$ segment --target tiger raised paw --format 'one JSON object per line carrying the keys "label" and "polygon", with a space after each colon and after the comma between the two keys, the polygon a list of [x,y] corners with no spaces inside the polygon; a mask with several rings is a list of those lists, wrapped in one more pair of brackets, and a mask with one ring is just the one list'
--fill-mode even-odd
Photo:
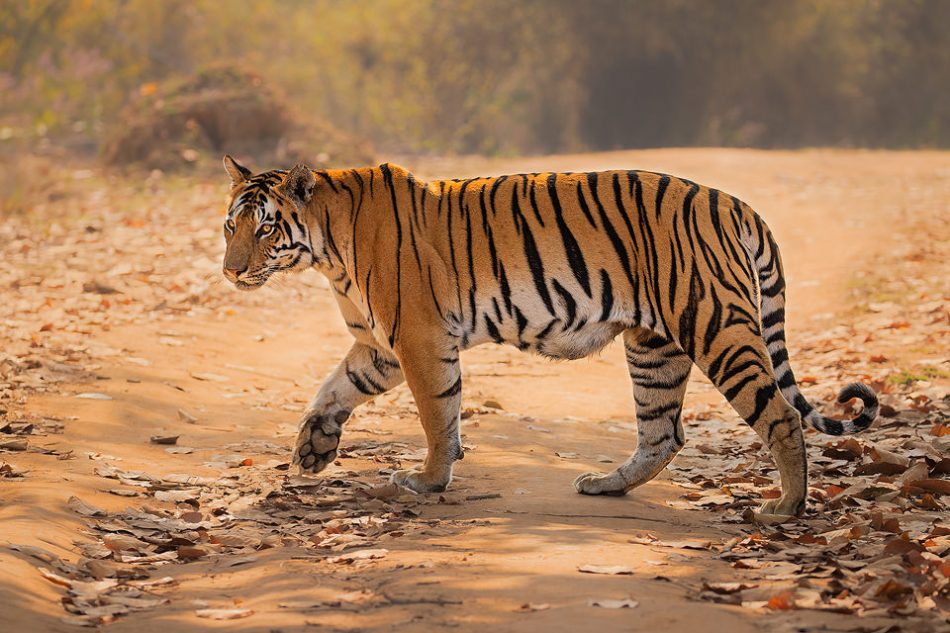
{"label": "tiger raised paw", "polygon": [[304,418],[299,432],[294,451],[292,463],[299,466],[302,471],[314,473],[320,472],[336,458],[337,450],[342,432],[342,426],[349,416],[349,411],[339,411],[334,414],[324,414],[317,412],[308,413]]}
{"label": "tiger raised paw", "polygon": [[459,419],[462,386],[459,352],[486,342],[508,344],[558,360],[590,356],[621,335],[636,402],[637,448],[629,459],[609,474],[587,473],[574,480],[578,493],[620,495],[656,477],[686,443],[680,415],[691,367],[699,367],[770,450],[780,472],[782,495],[762,508],[771,514],[798,515],[805,509],[807,470],[802,421],[832,436],[868,429],[878,413],[878,398],[867,385],[847,384],[838,401],[861,400],[864,408],[854,420],[835,420],[819,414],[800,392],[791,369],[785,339],[785,281],[778,248],[768,227],[748,205],[729,195],[682,178],[645,171],[525,174],[425,182],[392,163],[363,169],[315,171],[305,166],[254,174],[227,155],[224,161],[232,183],[225,221],[224,276],[243,291],[261,287],[275,273],[315,268],[326,276],[354,342],[342,362],[323,383],[301,425],[292,460],[305,472],[319,472],[336,457],[344,422],[354,408],[406,381],[415,399],[429,449],[423,466],[394,472],[392,481],[420,493],[444,490],[451,482],[454,462],[462,456]]}

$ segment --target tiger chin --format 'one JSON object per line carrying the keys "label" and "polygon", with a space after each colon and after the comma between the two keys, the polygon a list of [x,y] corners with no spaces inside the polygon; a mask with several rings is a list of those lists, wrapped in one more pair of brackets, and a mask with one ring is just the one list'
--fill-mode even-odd
{"label": "tiger chin", "polygon": [[767,514],[800,515],[805,507],[808,476],[802,422],[833,436],[868,429],[878,413],[878,398],[868,386],[854,383],[841,390],[839,402],[861,399],[864,409],[851,421],[822,416],[800,392],[791,369],[785,339],[785,280],[778,248],[765,222],[747,205],[729,194],[674,176],[644,171],[524,174],[426,182],[392,163],[359,169],[315,171],[303,165],[256,174],[225,155],[231,188],[225,223],[224,275],[244,291],[263,286],[273,274],[314,267],[327,277],[354,344],[311,401],[301,422],[292,461],[303,472],[318,473],[335,459],[345,424],[354,408],[406,381],[414,397],[429,448],[423,466],[394,472],[391,481],[419,493],[442,491],[451,483],[454,462],[464,457],[460,437],[461,351],[483,343],[507,344],[552,358],[574,359],[591,355],[622,335],[636,405],[637,437],[634,454],[611,473],[592,472],[578,476],[573,485],[582,494],[620,495],[653,479],[686,443],[680,414],[692,365],[699,367],[770,450],[780,472],[782,495],[761,508]]}

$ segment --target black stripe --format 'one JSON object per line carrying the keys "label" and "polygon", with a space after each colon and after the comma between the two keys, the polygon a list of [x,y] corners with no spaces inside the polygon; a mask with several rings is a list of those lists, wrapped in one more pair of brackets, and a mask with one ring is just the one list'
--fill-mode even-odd
{"label": "black stripe", "polygon": [[545,225],[538,206],[536,198],[536,192],[535,181],[532,181],[532,184],[529,199],[532,208],[534,212],[536,219],[543,228]]}
{"label": "black stripe", "polygon": [[[508,176],[504,175],[499,177],[495,179],[492,185],[490,192],[490,205],[493,216],[496,215],[496,211],[495,198],[497,191],[501,184],[507,180]],[[517,186],[515,183],[515,189]]]}
{"label": "black stripe", "polygon": [[627,277],[630,285],[634,290],[634,301],[636,301],[636,293],[637,283],[635,279],[631,268],[630,259],[623,243],[607,216],[603,205],[597,192],[598,182],[598,173],[592,172],[587,175],[588,185],[595,204],[598,210],[601,221]]}
{"label": "black stripe", "polygon": [[776,386],[773,381],[758,389],[755,396],[756,405],[752,415],[746,421],[749,426],[754,426],[776,392]]}
{"label": "black stripe", "polygon": [[530,268],[536,289],[549,313],[553,316],[557,316],[547,287],[546,282],[543,264],[532,233],[527,224],[524,224],[523,239],[525,255]]}
{"label": "black stripe", "polygon": [[381,168],[384,178],[384,182],[389,190],[393,209],[393,215],[396,226],[396,298],[395,315],[391,330],[388,339],[390,347],[393,347],[396,336],[400,325],[401,315],[401,260],[402,238],[402,227],[396,198],[396,194],[391,171],[388,164],[382,164]]}
{"label": "black stripe", "polygon": [[461,390],[461,376],[459,376],[455,382],[449,388],[442,392],[436,395],[437,398],[448,398],[453,397],[459,394]]}
{"label": "black stripe", "polygon": [[562,329],[565,330],[570,327],[576,317],[577,302],[569,292],[556,279],[552,280],[552,285],[564,303],[567,314],[567,320]]}
{"label": "black stripe", "polygon": [[[732,387],[723,392],[723,395],[731,402],[742,390],[747,384],[756,380],[758,376],[755,374],[749,374],[743,378]],[[724,380],[729,380],[732,376],[726,376]]]}
{"label": "black stripe", "polygon": [[611,281],[609,275],[605,269],[601,268],[600,270],[602,289],[601,303],[602,309],[600,320],[605,322],[609,319],[613,306],[614,300]]}
{"label": "black stripe", "polygon": [[500,344],[504,342],[495,323],[491,320],[487,314],[483,315],[487,330],[493,341]]}
{"label": "black stripe", "polygon": [[583,255],[577,241],[564,220],[556,186],[556,174],[552,173],[548,178],[547,183],[548,194],[553,205],[556,220],[568,260],[575,277],[578,281],[588,297],[592,299],[592,295],[588,271]]}
{"label": "black stripe", "polygon": [[345,370],[346,375],[357,390],[366,395],[377,395],[385,390],[381,386],[370,379],[365,375],[361,377],[347,366]]}
{"label": "black stripe", "polygon": [[500,289],[505,307],[509,315],[511,315],[512,311],[511,290],[503,263],[499,262],[500,276]]}
{"label": "black stripe", "polygon": [[559,321],[556,317],[550,321],[535,337],[537,339],[543,339],[547,337],[547,336],[553,328]]}
{"label": "black stripe", "polygon": [[591,213],[585,197],[583,194],[582,185],[581,181],[578,181],[576,186],[577,198],[581,209],[591,226],[591,227],[596,228],[596,223]]}

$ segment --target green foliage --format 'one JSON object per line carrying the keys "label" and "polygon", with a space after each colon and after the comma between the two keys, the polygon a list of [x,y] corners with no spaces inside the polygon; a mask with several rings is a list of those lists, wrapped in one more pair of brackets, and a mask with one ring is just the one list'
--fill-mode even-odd
{"label": "green foliage", "polygon": [[919,381],[930,381],[939,378],[947,378],[950,373],[932,366],[922,366],[919,371],[902,370],[887,377],[887,382],[896,385],[902,385],[907,386]]}
{"label": "green foliage", "polygon": [[131,96],[149,91],[156,81],[190,76],[209,64],[240,64],[269,77],[290,96],[298,110],[368,138],[386,151],[512,153],[670,145],[845,146],[950,147],[950,36],[950,3],[942,0],[517,0],[271,0],[123,0],[23,0],[0,3],[0,124],[25,135],[72,131],[88,134],[119,124],[114,118]]}

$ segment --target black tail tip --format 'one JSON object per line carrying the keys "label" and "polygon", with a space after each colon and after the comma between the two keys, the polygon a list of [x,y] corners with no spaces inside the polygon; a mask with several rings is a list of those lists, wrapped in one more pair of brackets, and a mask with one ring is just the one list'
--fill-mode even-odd
{"label": "black tail tip", "polygon": [[842,404],[846,403],[855,398],[860,399],[863,404],[863,409],[859,415],[852,421],[857,430],[862,430],[868,428],[873,422],[878,415],[879,405],[879,401],[875,392],[867,385],[860,383],[850,383],[845,386],[838,395],[838,402]]}

